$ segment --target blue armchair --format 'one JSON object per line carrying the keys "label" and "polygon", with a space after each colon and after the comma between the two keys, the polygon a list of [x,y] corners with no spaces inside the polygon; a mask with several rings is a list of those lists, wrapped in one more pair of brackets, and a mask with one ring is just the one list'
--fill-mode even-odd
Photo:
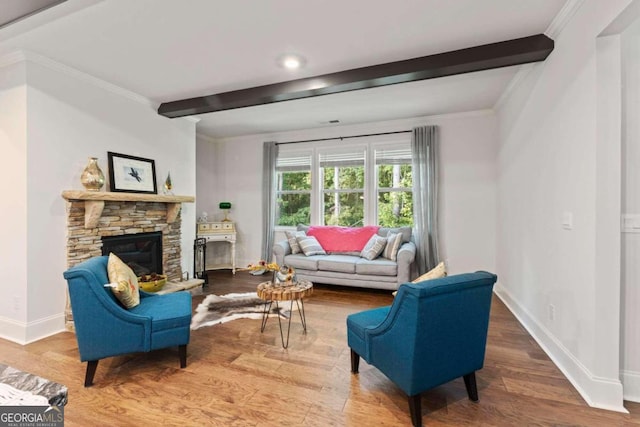
{"label": "blue armchair", "polygon": [[478,400],[475,372],[483,367],[493,286],[497,279],[496,275],[484,271],[445,277],[414,284],[401,285],[392,305],[353,314],[347,317],[348,344],[351,350],[351,371],[358,374],[360,357],[378,369],[408,395],[409,407],[413,425],[422,426],[421,393],[427,390],[462,376],[469,398],[474,401]]}
{"label": "blue armchair", "polygon": [[64,276],[68,283],[69,293],[81,362],[88,361],[85,378],[85,387],[92,385],[99,359],[136,352],[144,352],[178,345],[181,369],[186,367],[187,344],[190,338],[190,328],[192,308],[190,293],[186,292],[158,295],[140,292],[140,305],[128,310],[119,303],[109,288],[103,286],[109,282],[107,270],[107,255],[90,259],[79,264],[64,272]]}

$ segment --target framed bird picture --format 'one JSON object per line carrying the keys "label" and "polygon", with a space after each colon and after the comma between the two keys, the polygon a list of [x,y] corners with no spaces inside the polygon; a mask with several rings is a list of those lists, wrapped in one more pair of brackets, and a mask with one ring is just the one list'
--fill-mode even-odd
{"label": "framed bird picture", "polygon": [[122,154],[110,152],[108,152],[108,158],[110,189],[113,192],[123,192],[146,193],[156,194],[157,190],[155,166],[154,160]]}

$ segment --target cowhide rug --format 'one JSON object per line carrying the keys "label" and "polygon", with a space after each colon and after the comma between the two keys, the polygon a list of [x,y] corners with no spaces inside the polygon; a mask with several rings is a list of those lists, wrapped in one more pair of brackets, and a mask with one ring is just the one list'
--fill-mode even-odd
{"label": "cowhide rug", "polygon": [[[264,306],[264,300],[258,298],[255,292],[247,293],[233,293],[219,296],[214,294],[208,295],[196,309],[196,313],[192,316],[191,329],[195,330],[200,328],[219,324],[242,318],[261,319],[263,314]],[[290,301],[281,301],[279,304],[279,309],[275,309],[277,304],[273,303],[268,317],[274,317],[279,316],[284,319],[288,319],[290,315],[289,309],[290,305]],[[297,310],[295,302],[292,309]]]}

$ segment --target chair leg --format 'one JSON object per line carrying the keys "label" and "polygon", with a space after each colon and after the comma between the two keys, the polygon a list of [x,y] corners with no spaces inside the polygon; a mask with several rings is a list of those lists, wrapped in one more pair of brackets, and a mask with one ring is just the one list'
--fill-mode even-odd
{"label": "chair leg", "polygon": [[422,427],[422,422],[421,399],[421,394],[417,394],[408,397],[409,404],[409,408],[413,426],[416,427]]}
{"label": "chair leg", "polygon": [[470,400],[477,402],[478,400],[478,396],[477,385],[476,381],[475,372],[471,373],[463,376],[464,381],[467,392]]}
{"label": "chair leg", "polygon": [[352,348],[351,350],[351,372],[354,373],[358,373],[359,369],[359,365],[360,357]]}
{"label": "chair leg", "polygon": [[88,361],[86,371],[84,387],[90,387],[93,383],[94,376],[98,365],[99,360],[95,360],[93,361]]}
{"label": "chair leg", "polygon": [[187,346],[186,344],[184,345],[180,345],[179,348],[180,368],[185,368],[187,364]]}

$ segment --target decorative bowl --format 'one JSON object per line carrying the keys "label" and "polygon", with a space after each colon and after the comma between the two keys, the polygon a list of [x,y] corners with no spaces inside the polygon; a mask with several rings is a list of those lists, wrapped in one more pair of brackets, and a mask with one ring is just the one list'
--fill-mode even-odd
{"label": "decorative bowl", "polygon": [[138,277],[139,287],[144,291],[153,293],[161,290],[167,281],[167,275],[154,275],[156,276],[147,275]]}

